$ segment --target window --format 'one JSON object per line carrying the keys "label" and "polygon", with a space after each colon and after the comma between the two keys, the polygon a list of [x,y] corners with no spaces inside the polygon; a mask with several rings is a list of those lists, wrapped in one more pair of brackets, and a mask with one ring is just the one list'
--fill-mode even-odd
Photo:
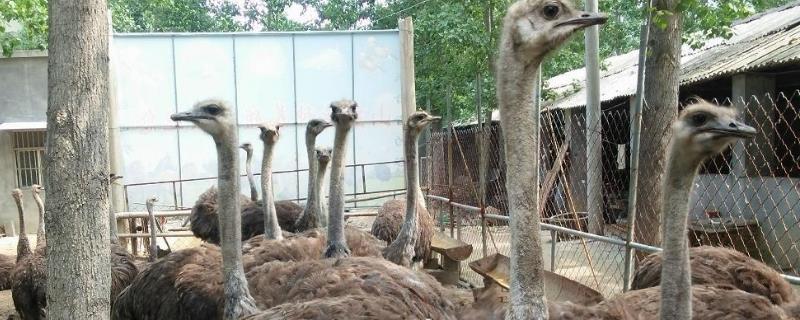
{"label": "window", "polygon": [[29,187],[34,184],[42,184],[42,171],[44,155],[45,135],[45,131],[22,131],[13,133],[13,139],[14,153],[16,161],[17,184],[20,188],[25,187]]}

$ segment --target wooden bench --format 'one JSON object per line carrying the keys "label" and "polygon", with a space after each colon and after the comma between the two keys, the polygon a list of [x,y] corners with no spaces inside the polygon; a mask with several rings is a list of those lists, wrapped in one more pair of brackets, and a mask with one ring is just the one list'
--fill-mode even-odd
{"label": "wooden bench", "polygon": [[460,276],[460,263],[471,256],[473,249],[472,245],[450,237],[446,234],[440,231],[436,231],[431,242],[431,250],[438,253],[442,256],[442,269],[430,273],[439,281],[444,284],[450,284],[454,285],[458,283]]}

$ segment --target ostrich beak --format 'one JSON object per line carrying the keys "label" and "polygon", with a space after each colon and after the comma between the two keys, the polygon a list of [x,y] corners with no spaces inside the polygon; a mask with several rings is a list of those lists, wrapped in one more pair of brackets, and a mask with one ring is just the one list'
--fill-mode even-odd
{"label": "ostrich beak", "polygon": [[570,19],[557,24],[556,27],[572,25],[576,25],[580,28],[584,28],[589,26],[603,24],[607,21],[608,17],[604,14],[600,13],[596,13],[582,12],[579,17]]}
{"label": "ostrich beak", "polygon": [[326,121],[323,123],[323,127],[325,128],[334,126],[333,125],[333,123],[329,122],[330,121]]}
{"label": "ostrich beak", "polygon": [[747,139],[754,137],[758,131],[756,129],[739,121],[734,120],[727,122],[716,122],[705,130],[707,132],[718,134],[721,136],[732,137]]}
{"label": "ostrich beak", "polygon": [[186,112],[181,112],[173,114],[170,116],[171,120],[176,121],[195,121],[201,119],[210,119],[210,117],[202,113],[193,111],[190,111]]}

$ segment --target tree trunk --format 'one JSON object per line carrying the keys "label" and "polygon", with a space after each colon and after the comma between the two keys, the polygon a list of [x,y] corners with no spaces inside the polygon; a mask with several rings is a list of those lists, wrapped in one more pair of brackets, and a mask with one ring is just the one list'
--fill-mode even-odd
{"label": "tree trunk", "polygon": [[108,226],[109,198],[108,115],[108,64],[109,58],[107,12],[106,0],[50,0],[49,5],[49,36],[47,138],[45,164],[45,184],[48,195],[46,204],[47,246],[47,296],[48,319],[108,319],[110,303],[110,255]]}
{"label": "tree trunk", "polygon": [[[680,0],[654,0],[654,10],[669,13],[658,17],[650,24],[650,37],[648,43],[648,53],[644,91],[645,106],[642,115],[642,122],[640,162],[640,175],[638,185],[638,202],[636,208],[635,241],[657,246],[660,242],[660,222],[662,194],[662,181],[667,145],[669,141],[671,123],[677,117],[680,73],[681,35],[681,13],[678,8]],[[666,28],[659,27],[658,21],[666,21]],[[643,257],[642,252],[637,252],[637,257]]]}

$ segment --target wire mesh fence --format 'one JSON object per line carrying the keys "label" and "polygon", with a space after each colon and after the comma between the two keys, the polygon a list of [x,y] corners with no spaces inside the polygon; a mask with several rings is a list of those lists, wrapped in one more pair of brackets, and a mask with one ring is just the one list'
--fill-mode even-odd
{"label": "wire mesh fence", "polygon": [[[547,230],[542,230],[544,261],[551,270],[610,296],[622,293],[624,286],[625,246],[619,244],[627,238],[628,228],[633,228],[635,242],[658,246],[660,239],[661,183],[671,125],[679,110],[665,110],[645,104],[642,123],[638,193],[635,226],[629,225],[629,192],[630,126],[629,105],[626,97],[604,106],[598,130],[588,132],[600,136],[600,148],[587,147],[587,122],[583,108],[542,111],[540,121],[540,213],[543,223],[587,232],[590,219],[602,220],[602,229],[591,231],[613,241],[600,241]],[[717,103],[737,109],[741,120],[757,129],[758,133],[754,139],[738,142],[720,155],[706,161],[701,168],[690,197],[690,222],[687,236],[692,246],[707,245],[733,248],[766,263],[785,275],[797,276],[800,263],[800,250],[796,245],[800,232],[800,134],[800,91],[772,95],[752,96],[747,99],[713,99]],[[465,125],[433,132],[426,147],[427,152],[422,181],[428,184],[428,194],[450,201],[428,200],[430,211],[435,214],[440,228],[474,247],[471,261],[493,253],[509,254],[510,250],[505,191],[505,176],[501,129],[497,121],[484,125]],[[462,264],[462,278],[475,285],[481,286],[482,277]],[[593,190],[600,190],[601,197],[589,197]],[[638,251],[633,263],[648,253]],[[594,157],[587,156],[592,149],[600,154]],[[479,208],[467,211],[464,205]]]}

